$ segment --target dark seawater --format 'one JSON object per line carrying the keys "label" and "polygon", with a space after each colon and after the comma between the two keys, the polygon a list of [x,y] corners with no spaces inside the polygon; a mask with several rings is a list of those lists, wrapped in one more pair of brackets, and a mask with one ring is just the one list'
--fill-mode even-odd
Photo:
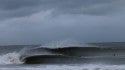
{"label": "dark seawater", "polygon": [[110,43],[93,43],[85,45],[86,44],[76,45],[69,45],[65,46],[59,45],[55,47],[52,44],[52,47],[48,46],[32,45],[16,45],[0,46],[0,70],[125,70],[125,42],[114,42]]}

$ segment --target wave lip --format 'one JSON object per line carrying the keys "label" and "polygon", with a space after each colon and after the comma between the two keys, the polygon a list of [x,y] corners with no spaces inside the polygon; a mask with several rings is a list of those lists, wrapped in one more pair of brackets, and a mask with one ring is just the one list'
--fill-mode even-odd
{"label": "wave lip", "polygon": [[114,56],[117,57],[121,57],[125,56],[124,53],[125,55],[125,49],[121,48],[117,48],[103,47],[79,47],[75,46],[77,47],[72,47],[60,48],[52,49],[52,51],[58,53],[69,56],[82,57],[96,57],[94,56],[103,57],[110,57]]}

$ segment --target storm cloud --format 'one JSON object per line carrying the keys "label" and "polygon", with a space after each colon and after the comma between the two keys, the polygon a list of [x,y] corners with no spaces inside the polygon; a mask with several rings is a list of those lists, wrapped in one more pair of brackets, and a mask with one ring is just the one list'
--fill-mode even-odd
{"label": "storm cloud", "polygon": [[125,27],[124,21],[125,15],[125,5],[125,1],[123,0],[0,0],[0,44],[40,44],[44,42],[49,42],[59,40],[71,39],[79,41],[84,43],[85,42],[110,42],[125,41],[125,31],[124,33]]}

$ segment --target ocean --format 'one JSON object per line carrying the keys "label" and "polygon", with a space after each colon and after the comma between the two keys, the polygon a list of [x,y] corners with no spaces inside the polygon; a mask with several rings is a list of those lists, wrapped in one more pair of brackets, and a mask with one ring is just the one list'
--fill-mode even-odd
{"label": "ocean", "polygon": [[92,43],[88,45],[70,45],[72,46],[67,45],[52,47],[45,45],[47,46],[35,45],[6,45],[0,46],[0,70],[125,70],[125,49],[124,47],[125,43],[123,42],[112,42],[108,43]]}

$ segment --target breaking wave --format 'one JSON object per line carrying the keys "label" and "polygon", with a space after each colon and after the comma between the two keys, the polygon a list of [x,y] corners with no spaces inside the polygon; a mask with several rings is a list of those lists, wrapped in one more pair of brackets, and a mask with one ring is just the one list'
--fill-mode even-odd
{"label": "breaking wave", "polygon": [[125,54],[124,56],[125,52],[124,49],[120,49],[108,48],[90,47],[80,47],[76,46],[78,47],[72,47],[56,48],[52,49],[48,48],[34,48],[28,49],[24,51],[22,52],[24,53],[19,52],[21,53],[14,52],[12,53],[8,53],[0,56],[1,57],[0,60],[0,64],[24,64],[22,63],[29,64],[79,64],[83,63],[82,64],[86,63],[90,64],[94,63],[99,64],[97,63],[101,64],[99,63],[106,64],[125,64]]}
{"label": "breaking wave", "polygon": [[[94,63],[98,64],[102,63],[100,64],[125,64],[125,54],[124,56],[125,52],[125,48],[107,47],[102,47],[95,45],[97,46],[93,45],[86,45],[76,44],[76,42],[72,41],[74,42],[66,41],[68,40],[61,42],[57,42],[50,45],[50,43],[47,47],[47,45],[38,46],[40,45],[34,47],[32,46],[26,47],[28,46],[24,47],[21,47],[23,48],[19,51],[6,53],[5,55],[5,53],[0,55],[0,64],[82,64],[80,63],[84,64],[86,63],[90,64]],[[73,45],[72,43],[73,43],[75,44]],[[16,49],[16,46],[15,47]]]}
{"label": "breaking wave", "polygon": [[20,61],[20,57],[21,55],[15,52],[11,53],[8,53],[0,56],[0,64],[22,64],[24,62]]}

